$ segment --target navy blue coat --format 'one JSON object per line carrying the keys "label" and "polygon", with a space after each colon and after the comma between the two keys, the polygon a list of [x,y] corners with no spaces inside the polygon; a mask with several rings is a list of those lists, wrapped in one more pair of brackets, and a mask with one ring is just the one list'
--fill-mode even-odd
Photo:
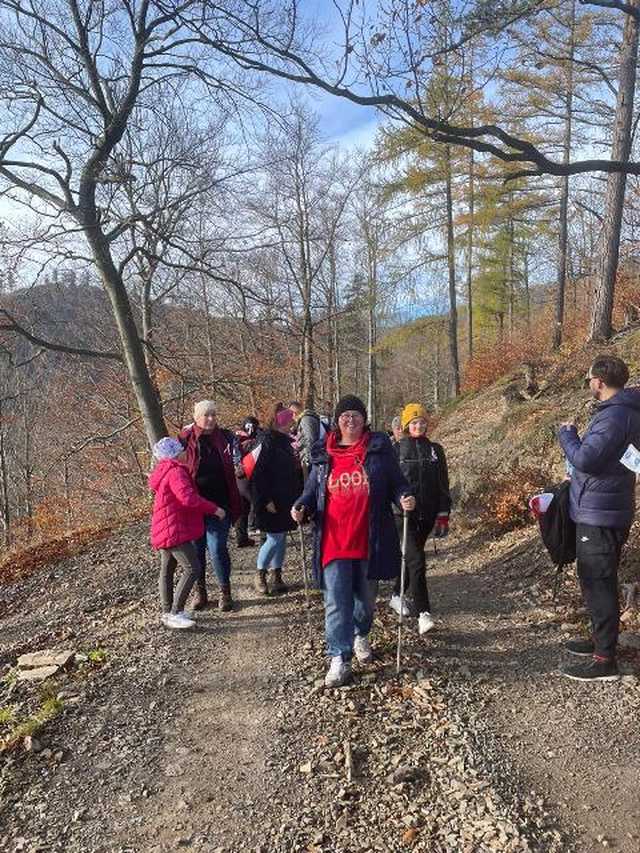
{"label": "navy blue coat", "polygon": [[[392,513],[392,502],[398,504],[401,496],[414,494],[401,471],[390,441],[387,435],[381,432],[372,432],[368,442],[366,456],[363,464],[369,480],[369,537],[368,578],[373,579],[391,579],[399,574],[401,557],[398,536]],[[302,495],[296,502],[296,506],[304,506],[314,520],[313,543],[313,572],[316,585],[322,587],[321,549],[327,481],[330,470],[330,456],[326,451],[326,438],[317,442],[312,449],[312,467]]]}
{"label": "navy blue coat", "polygon": [[635,511],[635,489],[636,475],[619,462],[630,442],[640,449],[640,391],[635,389],[622,389],[611,398],[599,404],[598,409],[581,440],[578,435],[575,427],[560,427],[559,440],[568,460],[574,468],[570,490],[570,514],[575,523],[616,528],[627,528],[631,525]]}

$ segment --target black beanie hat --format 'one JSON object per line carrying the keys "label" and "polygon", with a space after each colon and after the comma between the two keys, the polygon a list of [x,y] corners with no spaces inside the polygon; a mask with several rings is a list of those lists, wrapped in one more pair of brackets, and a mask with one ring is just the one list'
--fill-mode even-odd
{"label": "black beanie hat", "polygon": [[334,419],[336,423],[341,414],[347,411],[355,411],[360,412],[365,420],[367,420],[367,411],[363,402],[356,395],[346,395],[339,400],[335,408]]}

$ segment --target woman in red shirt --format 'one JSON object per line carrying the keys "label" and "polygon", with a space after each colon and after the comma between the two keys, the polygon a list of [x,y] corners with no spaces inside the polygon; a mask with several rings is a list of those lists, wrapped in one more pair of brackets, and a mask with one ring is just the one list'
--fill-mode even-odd
{"label": "woman in red shirt", "polygon": [[360,663],[371,662],[372,652],[368,637],[372,625],[378,580],[397,576],[400,564],[399,542],[391,510],[393,501],[404,510],[410,511],[416,506],[409,487],[402,474],[388,437],[383,433],[370,431],[366,425],[367,413],[363,402],[352,394],[340,399],[335,412],[336,428],[314,447],[312,454],[313,466],[303,494],[292,510],[292,517],[299,523],[307,512],[314,516],[314,575],[324,594],[326,639],[331,664],[324,683],[329,687],[340,686],[351,679],[351,660],[354,653]]}

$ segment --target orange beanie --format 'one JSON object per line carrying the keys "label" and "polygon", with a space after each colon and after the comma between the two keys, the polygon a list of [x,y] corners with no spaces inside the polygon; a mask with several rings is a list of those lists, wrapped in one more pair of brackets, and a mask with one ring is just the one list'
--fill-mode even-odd
{"label": "orange beanie", "polygon": [[403,408],[401,415],[401,424],[403,431],[407,428],[410,422],[415,419],[420,418],[428,419],[428,414],[425,408],[420,403],[409,403]]}

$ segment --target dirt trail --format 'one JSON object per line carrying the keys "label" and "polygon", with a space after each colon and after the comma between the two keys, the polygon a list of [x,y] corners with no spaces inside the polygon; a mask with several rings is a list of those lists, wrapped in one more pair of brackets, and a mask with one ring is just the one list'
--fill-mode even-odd
{"label": "dirt trail", "polygon": [[[405,672],[399,682],[393,675],[395,621],[381,602],[373,637],[379,656],[373,665],[357,671],[353,688],[324,692],[320,602],[315,598],[309,637],[295,551],[287,562],[294,590],[283,598],[257,599],[251,585],[255,550],[234,553],[234,591],[239,607],[232,614],[204,613],[195,632],[167,632],[157,622],[154,560],[145,547],[145,526],[139,525],[16,586],[0,588],[1,660],[12,663],[19,652],[48,646],[104,649],[104,663],[81,665],[54,683],[64,702],[63,712],[39,733],[40,752],[18,750],[0,756],[0,849],[10,851],[63,851],[67,853],[161,853],[184,849],[218,853],[241,851],[427,851],[437,853],[540,850],[592,852],[607,844],[627,853],[638,853],[637,737],[638,681],[630,677],[618,685],[578,686],[556,677],[563,616],[545,605],[540,609],[535,586],[546,571],[531,532],[513,533],[490,545],[471,534],[453,537],[447,550],[431,560],[431,588],[441,624],[428,638],[419,639],[412,627],[406,634]],[[6,689],[0,703],[13,704],[21,714],[38,699],[38,688],[19,685]],[[568,584],[560,612],[573,592]]]}
{"label": "dirt trail", "polygon": [[573,682],[561,677],[558,670],[566,660],[562,641],[582,634],[587,621],[572,572],[566,576],[556,606],[551,599],[551,570],[535,529],[510,534],[495,542],[472,535],[453,542],[446,552],[431,558],[430,585],[443,621],[443,630],[433,635],[430,656],[436,667],[460,667],[467,678],[480,681],[483,693],[488,697],[487,720],[516,769],[537,790],[547,792],[548,802],[584,853],[609,847],[630,853],[640,852],[638,714],[640,708],[639,655],[622,655],[621,668],[627,673],[619,683],[592,685]]}

